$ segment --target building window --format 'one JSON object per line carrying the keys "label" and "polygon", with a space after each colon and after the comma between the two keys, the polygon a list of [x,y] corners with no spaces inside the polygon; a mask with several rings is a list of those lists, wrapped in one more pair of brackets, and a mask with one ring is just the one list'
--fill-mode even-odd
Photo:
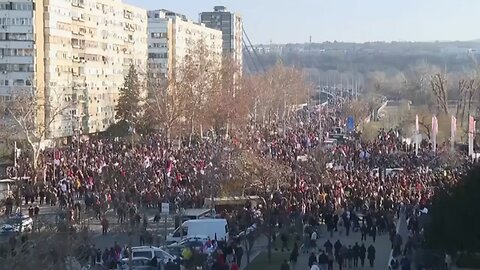
{"label": "building window", "polygon": [[14,79],[13,86],[25,86],[25,81],[22,79],[16,79],[15,81]]}
{"label": "building window", "polygon": [[151,37],[154,38],[165,38],[167,37],[167,33],[165,33],[153,32],[152,34],[151,32]]}

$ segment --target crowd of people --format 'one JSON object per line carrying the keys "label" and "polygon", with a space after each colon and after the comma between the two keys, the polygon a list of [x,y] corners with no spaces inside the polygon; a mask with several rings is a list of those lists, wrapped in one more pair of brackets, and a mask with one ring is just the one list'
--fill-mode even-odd
{"label": "crowd of people", "polygon": [[[324,107],[316,106],[299,110],[287,120],[253,125],[226,136],[195,137],[179,141],[176,146],[166,142],[160,135],[144,135],[133,145],[129,139],[109,138],[75,138],[73,143],[44,150],[42,154],[39,167],[44,168],[43,181],[26,180],[21,191],[9,199],[19,207],[24,199],[27,205],[35,201],[52,205],[57,205],[68,212],[68,219],[74,222],[80,220],[82,210],[92,210],[108,232],[108,220],[104,221],[104,214],[109,209],[114,209],[118,223],[129,222],[134,226],[141,223],[142,218],[140,208],[159,208],[162,202],[169,202],[176,209],[202,207],[205,199],[214,195],[218,186],[228,184],[227,176],[231,167],[230,154],[233,149],[248,149],[291,168],[293,175],[285,184],[272,191],[272,214],[262,221],[274,225],[279,235],[284,234],[288,224],[298,220],[302,225],[301,235],[306,253],[315,247],[317,230],[320,224],[325,224],[330,237],[336,232],[344,232],[347,236],[353,231],[360,231],[362,240],[370,235],[375,240],[376,233],[390,233],[393,244],[395,236],[394,222],[402,209],[422,209],[428,205],[436,189],[443,189],[455,184],[472,163],[465,156],[459,154],[460,165],[449,167],[445,160],[450,155],[447,148],[439,146],[437,153],[433,153],[429,144],[422,144],[418,156],[397,130],[381,130],[376,138],[370,141],[365,140],[354,130],[346,131],[346,118],[342,114],[342,105]],[[310,255],[311,266],[331,265],[334,257],[340,267],[347,266],[356,267],[359,259],[363,267],[365,257],[372,266],[375,259],[375,247],[337,245],[326,242],[318,257],[314,250]],[[229,224],[244,229],[257,221],[254,214],[266,206],[261,204],[258,208],[248,208],[240,212],[222,213],[229,218]],[[21,176],[35,177],[27,155],[18,158],[16,172]],[[316,161],[325,164],[320,173],[307,169],[312,157],[322,157]],[[257,195],[255,189],[246,189],[247,195]],[[105,251],[101,255],[108,260],[107,255],[114,253]],[[329,140],[340,133],[336,140]]]}

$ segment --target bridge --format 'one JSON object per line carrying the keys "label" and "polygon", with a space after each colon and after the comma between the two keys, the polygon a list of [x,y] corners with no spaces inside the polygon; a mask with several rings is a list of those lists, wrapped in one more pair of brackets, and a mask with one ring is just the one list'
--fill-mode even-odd
{"label": "bridge", "polygon": [[312,96],[313,99],[323,101],[329,101],[334,99],[338,99],[343,100],[346,98],[350,97],[350,98],[355,96],[354,90],[353,89],[341,88],[327,87],[317,86],[313,95]]}

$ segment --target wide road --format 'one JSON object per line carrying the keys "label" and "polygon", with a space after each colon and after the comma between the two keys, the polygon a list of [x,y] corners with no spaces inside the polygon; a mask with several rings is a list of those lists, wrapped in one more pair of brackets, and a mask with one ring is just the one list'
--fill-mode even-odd
{"label": "wide road", "polygon": [[[390,257],[391,247],[391,243],[387,234],[386,233],[382,235],[378,235],[374,244],[372,237],[367,237],[367,241],[363,241],[367,249],[372,243],[376,250],[376,257],[374,269],[387,269],[388,263]],[[333,245],[338,239],[344,245],[354,245],[355,243],[362,244],[360,232],[351,232],[348,238],[343,231],[343,234],[334,233],[332,238],[330,234],[324,233],[321,236],[319,240],[317,240],[317,246],[316,255],[319,255],[318,249],[324,249],[323,245],[328,239]],[[302,253],[299,257],[295,270],[305,270],[310,269],[308,266],[308,258],[311,252],[310,250],[308,254]],[[365,263],[365,268],[360,267],[354,269],[372,269],[368,264],[368,260],[366,258]],[[334,265],[334,269],[339,269],[338,265],[335,261]],[[325,233],[326,229],[322,228]]]}
{"label": "wide road", "polygon": [[[97,247],[102,249],[112,247],[115,242],[121,245],[130,244],[137,247],[140,243],[140,233],[137,232],[144,226],[140,225],[138,229],[132,231],[129,227],[128,222],[124,222],[122,225],[117,222],[117,218],[113,210],[108,210],[106,216],[110,224],[109,232],[105,236],[101,234],[102,228],[99,220],[94,218],[93,212],[84,213],[84,209],[81,214],[82,226],[88,227],[93,241]],[[146,215],[148,220],[147,230],[153,235],[153,244],[157,245],[162,244],[165,238],[165,231],[172,232],[174,228],[174,221],[172,216],[167,217],[166,225],[164,218],[158,223],[153,222],[154,215],[160,211],[157,209],[150,208],[139,210],[141,216]],[[33,205],[38,205],[40,209],[39,216],[35,224],[36,228],[40,227],[40,231],[49,230],[44,228],[51,226],[53,229],[59,221],[59,214],[61,212],[58,206],[40,205],[36,201]],[[28,214],[28,206],[22,205],[21,209],[23,214]],[[6,241],[9,236],[0,235],[0,242]],[[0,226],[6,221],[6,216],[0,217]],[[84,206],[82,202],[83,210]]]}

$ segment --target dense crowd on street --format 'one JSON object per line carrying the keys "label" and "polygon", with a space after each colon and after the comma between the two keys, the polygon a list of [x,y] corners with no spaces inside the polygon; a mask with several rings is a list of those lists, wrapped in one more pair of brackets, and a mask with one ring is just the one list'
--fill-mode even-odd
{"label": "dense crowd on street", "polygon": [[[23,185],[20,193],[9,199],[9,205],[21,206],[24,201],[27,208],[34,204],[57,205],[66,211],[69,220],[77,222],[84,211],[92,211],[100,221],[107,235],[110,223],[104,216],[107,209],[114,209],[118,223],[130,222],[132,227],[145,223],[141,208],[159,208],[162,202],[168,202],[176,208],[202,208],[205,198],[211,197],[215,186],[226,181],[223,177],[231,164],[224,154],[231,149],[249,149],[267,158],[273,159],[291,168],[294,176],[284,185],[272,191],[273,214],[257,219],[255,213],[265,213],[261,205],[229,213],[219,213],[228,218],[230,226],[239,232],[255,222],[271,223],[275,229],[274,237],[280,237],[282,242],[292,235],[286,230],[297,221],[301,221],[301,231],[295,237],[298,242],[292,249],[289,263],[282,265],[282,270],[291,269],[301,252],[308,253],[310,269],[331,269],[334,262],[340,267],[354,268],[367,262],[372,268],[375,258],[375,247],[362,244],[351,246],[343,245],[339,242],[322,244],[318,253],[317,232],[320,225],[324,223],[329,235],[344,233],[348,236],[352,231],[360,232],[362,241],[368,236],[374,239],[377,234],[389,234],[394,248],[401,246],[395,231],[395,222],[401,212],[411,213],[428,207],[435,190],[453,186],[472,163],[463,155],[458,154],[459,165],[452,169],[445,161],[449,149],[439,146],[435,155],[428,143],[422,144],[417,157],[411,145],[404,141],[397,130],[381,130],[373,141],[362,140],[359,133],[353,132],[332,143],[326,143],[334,134],[345,133],[346,119],[340,116],[341,107],[316,107],[299,110],[289,120],[253,125],[242,131],[233,132],[228,136],[213,136],[181,140],[178,146],[168,145],[160,135],[142,136],[133,146],[129,139],[107,138],[74,139],[69,145],[47,149],[42,154],[40,168],[44,168],[43,179],[35,184],[30,180]],[[238,269],[240,263],[229,257],[239,245],[230,243],[219,254],[213,269]],[[92,255],[95,259],[112,265],[118,262],[122,249],[119,245],[103,251],[95,250]],[[313,174],[305,169],[308,156],[320,155],[326,166],[321,174]],[[28,157],[22,155],[17,162],[17,175],[34,178]],[[421,232],[415,230],[415,214],[410,218],[411,239]],[[255,195],[255,189],[246,189],[247,195]],[[409,263],[402,260],[402,268]]]}

